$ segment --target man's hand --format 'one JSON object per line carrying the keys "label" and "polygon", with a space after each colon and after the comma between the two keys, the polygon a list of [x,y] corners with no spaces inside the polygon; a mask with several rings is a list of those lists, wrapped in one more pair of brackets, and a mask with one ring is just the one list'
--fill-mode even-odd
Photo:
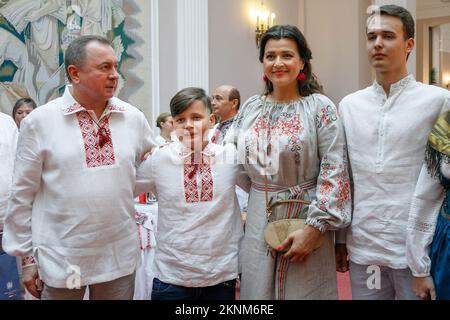
{"label": "man's hand", "polygon": [[39,277],[37,265],[31,265],[23,268],[22,273],[22,282],[25,287],[30,294],[36,298],[40,299],[43,286],[43,283]]}
{"label": "man's hand", "polygon": [[432,277],[428,276],[429,277],[414,277],[413,282],[413,289],[416,295],[419,299],[426,300],[436,300],[436,297],[434,283]]}
{"label": "man's hand", "polygon": [[345,273],[345,272],[349,271],[349,265],[348,254],[346,246],[346,244],[335,244],[335,253],[336,267],[336,271],[339,272]]}
{"label": "man's hand", "polygon": [[317,229],[308,225],[307,225],[302,229],[298,230],[290,234],[288,237],[279,248],[276,248],[277,251],[283,251],[285,247],[290,249],[282,256],[292,262],[300,262],[307,258],[307,256],[313,252],[321,236],[321,232]]}

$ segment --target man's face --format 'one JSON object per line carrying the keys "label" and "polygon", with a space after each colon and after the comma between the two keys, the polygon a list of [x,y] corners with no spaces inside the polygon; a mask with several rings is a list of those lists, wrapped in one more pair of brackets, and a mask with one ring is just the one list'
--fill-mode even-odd
{"label": "man's face", "polygon": [[102,44],[96,41],[92,41],[87,44],[86,49],[86,60],[83,66],[76,68],[75,77],[72,77],[73,84],[77,86],[78,92],[87,100],[98,102],[101,101],[105,101],[105,102],[113,96],[117,87],[119,75],[117,71],[118,65],[118,60],[112,47],[108,45]]}
{"label": "man's face", "polygon": [[367,28],[367,49],[369,61],[373,68],[380,72],[394,72],[406,67],[407,56],[412,50],[414,46],[414,39],[405,39],[402,21],[399,18],[383,15],[379,19],[376,16],[369,18]]}
{"label": "man's face", "polygon": [[208,130],[214,125],[215,121],[214,115],[208,113],[202,101],[195,101],[184,111],[174,117],[174,127],[176,135],[178,138],[186,147],[195,151],[202,151],[208,140]]}
{"label": "man's face", "polygon": [[231,88],[225,86],[221,86],[214,90],[212,98],[212,108],[214,113],[219,117],[222,122],[227,120],[233,117],[237,113],[236,108],[236,100],[229,100],[229,96]]}

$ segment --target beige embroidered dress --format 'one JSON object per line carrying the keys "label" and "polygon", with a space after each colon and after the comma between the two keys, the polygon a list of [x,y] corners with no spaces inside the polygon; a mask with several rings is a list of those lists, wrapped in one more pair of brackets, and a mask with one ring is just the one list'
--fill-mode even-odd
{"label": "beige embroidered dress", "polygon": [[[249,201],[247,223],[240,256],[242,265],[241,299],[337,299],[337,292],[334,249],[334,231],[347,226],[351,220],[351,202],[350,187],[346,156],[346,147],[343,128],[335,105],[326,97],[320,94],[313,94],[302,99],[288,103],[265,102],[262,96],[253,96],[244,104],[234,123],[229,139],[238,145],[239,156],[252,182]],[[303,262],[291,263],[278,255],[274,258],[268,253],[263,234],[267,222],[265,208],[265,173],[268,173],[268,189],[270,197],[277,191],[295,186],[301,198],[312,201],[310,206],[286,208],[286,216],[293,218],[298,217],[306,218],[306,223],[319,229],[326,234],[324,244]]]}

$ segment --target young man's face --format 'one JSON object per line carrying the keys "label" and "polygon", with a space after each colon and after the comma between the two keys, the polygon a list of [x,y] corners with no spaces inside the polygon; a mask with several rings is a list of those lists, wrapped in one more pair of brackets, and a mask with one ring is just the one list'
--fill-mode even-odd
{"label": "young man's face", "polygon": [[202,101],[195,101],[183,112],[174,117],[174,128],[178,138],[186,147],[196,151],[201,151],[206,146],[208,139],[208,130],[214,125],[215,121],[214,115],[208,113]]}
{"label": "young man's face", "polygon": [[405,39],[403,24],[399,18],[390,16],[383,15],[379,18],[374,16],[369,18],[367,26],[367,49],[369,61],[373,68],[378,72],[392,72],[399,71],[406,67],[407,56],[412,50],[414,46],[414,39]]}

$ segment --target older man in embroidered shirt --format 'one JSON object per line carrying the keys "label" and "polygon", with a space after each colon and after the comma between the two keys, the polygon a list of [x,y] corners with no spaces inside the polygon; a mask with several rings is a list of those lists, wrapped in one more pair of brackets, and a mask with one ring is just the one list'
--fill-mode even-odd
{"label": "older man in embroidered shirt", "polygon": [[423,161],[427,136],[450,96],[449,92],[440,88],[419,83],[407,72],[407,59],[414,46],[414,21],[409,12],[402,7],[389,5],[380,7],[380,15],[371,15],[368,20],[367,29],[367,45],[369,60],[376,73],[376,80],[372,86],[345,97],[340,104],[340,110],[345,127],[349,158],[353,175],[354,197],[354,207],[353,220],[347,234],[347,245],[336,245],[338,271],[346,271],[346,248],[349,255],[353,299],[415,299],[412,283],[413,275],[407,264],[406,257],[406,233],[409,208]]}
{"label": "older man in embroidered shirt", "polygon": [[[65,89],[64,95],[37,109],[23,121],[19,138],[12,195],[5,223],[3,244],[6,252],[13,255],[23,256],[23,282],[30,293],[43,299],[82,299],[87,285],[91,299],[132,299],[134,288],[134,273],[140,258],[139,246],[134,218],[133,191],[135,187],[136,168],[144,154],[155,145],[152,132],[142,112],[113,96],[118,82],[118,60],[111,45],[106,39],[96,36],[82,36],[72,42],[66,51],[65,62],[66,70],[72,86]],[[39,288],[40,278],[44,284],[42,294]]]}

